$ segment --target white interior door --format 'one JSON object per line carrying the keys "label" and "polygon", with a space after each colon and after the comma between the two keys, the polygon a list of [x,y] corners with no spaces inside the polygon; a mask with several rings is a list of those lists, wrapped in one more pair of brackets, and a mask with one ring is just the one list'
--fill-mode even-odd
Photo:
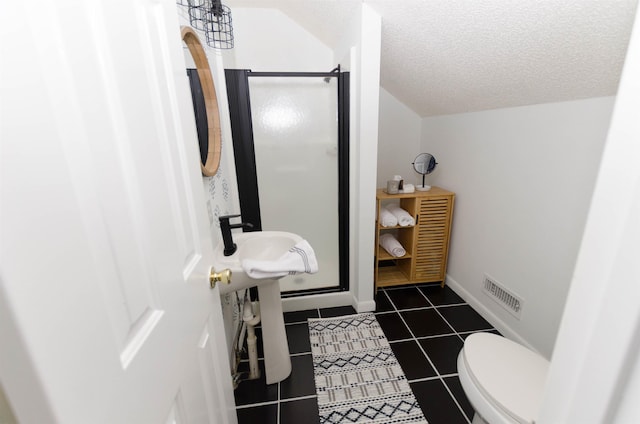
{"label": "white interior door", "polygon": [[20,423],[125,423],[236,422],[233,395],[218,291],[207,287],[212,245],[206,216],[194,125],[174,1],[112,0],[80,1],[52,0],[33,2],[3,2],[0,13],[3,21],[1,94],[0,325],[0,379]]}

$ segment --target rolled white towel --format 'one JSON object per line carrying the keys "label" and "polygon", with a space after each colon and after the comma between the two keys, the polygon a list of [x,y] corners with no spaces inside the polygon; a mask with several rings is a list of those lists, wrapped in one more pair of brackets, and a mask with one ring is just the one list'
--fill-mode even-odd
{"label": "rolled white towel", "polygon": [[397,219],[400,226],[411,226],[415,225],[415,220],[408,212],[396,205],[388,205],[387,208]]}
{"label": "rolled white towel", "polygon": [[405,255],[406,251],[395,237],[391,234],[386,233],[381,235],[379,239],[379,244],[390,254],[395,257],[401,257]]}
{"label": "rolled white towel", "polygon": [[390,211],[383,207],[380,210],[379,221],[381,226],[384,227],[393,227],[398,225],[398,220]]}

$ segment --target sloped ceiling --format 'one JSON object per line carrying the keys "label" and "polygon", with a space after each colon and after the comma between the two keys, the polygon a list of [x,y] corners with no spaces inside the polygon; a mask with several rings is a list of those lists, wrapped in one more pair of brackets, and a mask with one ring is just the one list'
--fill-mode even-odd
{"label": "sloped ceiling", "polygon": [[232,7],[272,7],[281,10],[329,46],[334,46],[341,29],[359,9],[360,3],[367,4],[382,16],[381,86],[422,117],[612,95],[616,93],[638,0],[230,0],[226,4]]}

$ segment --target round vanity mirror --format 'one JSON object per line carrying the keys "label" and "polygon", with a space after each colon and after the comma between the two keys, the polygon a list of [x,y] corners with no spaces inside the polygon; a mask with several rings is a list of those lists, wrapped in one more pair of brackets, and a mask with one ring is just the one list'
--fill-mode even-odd
{"label": "round vanity mirror", "polygon": [[413,163],[414,170],[418,173],[422,175],[422,185],[416,186],[416,190],[421,191],[427,191],[431,189],[431,186],[425,184],[425,176],[430,173],[434,170],[437,164],[436,160],[431,154],[427,153],[420,153],[416,158]]}
{"label": "round vanity mirror", "polygon": [[181,30],[181,36],[191,55],[196,67],[195,75],[190,75],[192,95],[194,102],[194,109],[198,131],[198,141],[200,146],[201,166],[202,175],[211,176],[216,174],[220,163],[221,151],[221,133],[219,113],[215,88],[212,75],[204,49],[196,33],[191,27],[183,26]]}

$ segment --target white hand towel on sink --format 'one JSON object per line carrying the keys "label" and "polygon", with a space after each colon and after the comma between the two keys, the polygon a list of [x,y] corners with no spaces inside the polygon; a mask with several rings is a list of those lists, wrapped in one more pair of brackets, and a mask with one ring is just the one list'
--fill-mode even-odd
{"label": "white hand towel on sink", "polygon": [[318,270],[318,263],[314,252],[311,246],[305,239],[298,243],[282,256],[279,259],[271,261],[246,259],[242,261],[242,266],[246,273],[252,278],[260,279],[273,278],[279,278],[288,275],[292,275],[300,273],[316,273]]}
{"label": "white hand towel on sink", "polygon": [[398,220],[398,224],[401,226],[411,226],[415,225],[415,220],[408,212],[396,205],[388,205],[387,208]]}
{"label": "white hand towel on sink", "polygon": [[379,244],[390,254],[395,257],[401,257],[405,255],[406,251],[395,237],[392,234],[386,233],[380,236],[379,240]]}
{"label": "white hand towel on sink", "polygon": [[398,220],[389,210],[384,207],[383,206],[380,210],[379,221],[381,226],[384,227],[393,227],[398,225]]}

